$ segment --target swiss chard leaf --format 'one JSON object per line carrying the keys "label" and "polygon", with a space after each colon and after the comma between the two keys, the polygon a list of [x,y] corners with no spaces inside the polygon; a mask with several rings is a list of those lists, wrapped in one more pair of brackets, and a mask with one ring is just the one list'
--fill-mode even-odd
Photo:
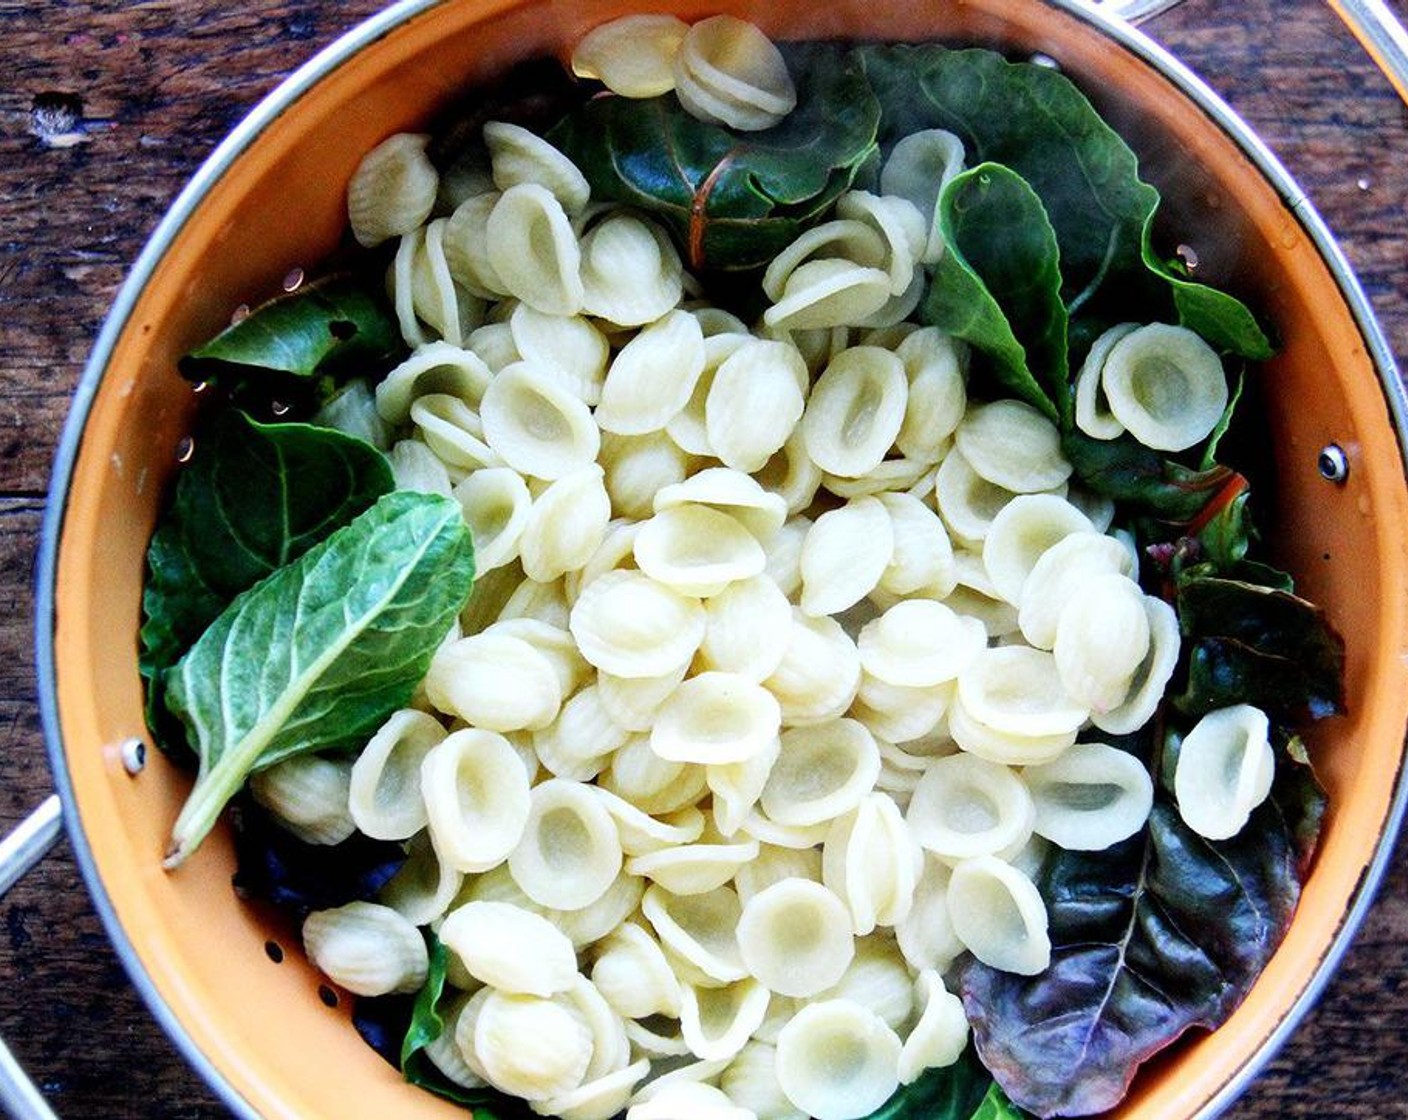
{"label": "swiss chard leaf", "polygon": [[1215,288],[1188,279],[1177,266],[1164,261],[1153,248],[1153,230],[1155,211],[1150,211],[1145,221],[1141,237],[1141,257],[1146,267],[1169,285],[1180,323],[1199,334],[1216,349],[1257,361],[1265,361],[1274,356],[1275,350],[1267,336],[1248,308],[1237,299]]}
{"label": "swiss chard leaf", "polygon": [[1127,435],[1111,440],[1094,439],[1078,429],[1070,429],[1062,434],[1062,450],[1081,480],[1093,490],[1127,506],[1133,512],[1145,513],[1174,524],[1188,524],[1194,521],[1223,488],[1240,476],[1227,467],[1216,464],[1206,469],[1189,468],[1163,456]]}
{"label": "swiss chard leaf", "polygon": [[1317,605],[1279,588],[1225,578],[1191,578],[1179,582],[1176,606],[1189,650],[1188,684],[1176,704],[1189,715],[1198,715],[1234,703],[1253,703],[1275,717],[1294,719],[1330,715],[1343,709],[1343,643]]}
{"label": "swiss chard leaf", "polygon": [[981,1057],[1012,1101],[1042,1117],[1092,1114],[1112,1107],[1122,1098],[1139,1064],[1193,1027],[1215,1028],[1241,1001],[1283,937],[1298,899],[1308,792],[1295,773],[1288,782],[1279,772],[1275,789],[1236,839],[1210,842],[1186,828],[1162,787],[1144,831],[1103,853],[1057,851],[1046,861],[1040,886],[1049,906],[1052,965],[1037,977],[1003,973],[973,960],[963,971],[962,991]]}
{"label": "swiss chard leaf", "polygon": [[1005,166],[986,162],[953,178],[939,199],[939,219],[947,250],[937,263],[922,309],[922,320],[966,341],[988,358],[996,378],[1012,393],[1056,420],[1068,421],[1070,408],[1067,362],[1067,315],[1060,293],[1062,280],[1056,237],[1039,197],[1021,177]]}
{"label": "swiss chard leaf", "polygon": [[222,412],[196,440],[194,454],[177,481],[174,496],[155,531],[148,553],[149,576],[144,591],[139,667],[148,678],[171,666],[234,598],[353,519],[395,486],[386,458],[364,442],[332,430],[301,424],[264,425],[234,410]]}
{"label": "swiss chard leaf", "polygon": [[197,780],[174,826],[167,867],[179,865],[209,832],[220,811],[252,772],[302,752],[360,746],[392,711],[408,702],[432,655],[467,598],[473,577],[473,548],[457,502],[437,496],[400,491],[385,496],[350,523],[234,600],[168,674],[167,705],[184,723],[201,761]]}
{"label": "swiss chard leaf", "polygon": [[293,397],[314,407],[331,389],[320,384],[323,375],[332,375],[352,369],[383,366],[402,352],[404,345],[393,309],[377,286],[361,276],[334,274],[303,285],[293,292],[266,302],[179,361],[180,372],[193,381],[219,383],[237,397],[270,398]]}
{"label": "swiss chard leaf", "polygon": [[1150,229],[1160,200],[1157,190],[1139,179],[1135,154],[1071,81],[1051,68],[1011,62],[990,51],[975,48],[955,50],[935,45],[887,45],[860,47],[866,73],[882,107],[881,144],[886,150],[902,137],[922,129],[941,128],[956,134],[964,143],[969,164],[990,161],[1005,164],[1027,181],[1043,202],[1060,249],[1064,298],[1072,318],[1071,335],[1087,342],[1105,326],[1130,318],[1145,321],[1176,317],[1220,347],[1250,358],[1269,357],[1270,347],[1249,311],[1232,297],[1180,277],[1152,252]]}
{"label": "swiss chard leaf", "polygon": [[690,268],[699,272],[761,268],[808,226],[821,219],[873,160],[880,109],[854,56],[826,44],[792,44],[784,52],[798,88],[798,107],[773,128],[747,134],[698,120],[686,112],[672,94],[642,101],[606,95],[570,113],[549,133],[547,138],[574,161],[590,182],[593,199],[625,203],[652,213],[672,231]]}

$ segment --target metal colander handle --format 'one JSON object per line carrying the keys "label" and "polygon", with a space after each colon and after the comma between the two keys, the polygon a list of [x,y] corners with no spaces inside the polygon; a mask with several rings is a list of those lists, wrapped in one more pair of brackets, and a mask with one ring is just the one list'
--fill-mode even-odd
{"label": "metal colander handle", "polygon": [[[1408,32],[1384,0],[1326,0],[1328,5],[1349,29],[1405,102],[1408,103]],[[1084,0],[1093,7],[1133,23],[1140,23],[1178,4],[1182,0]]]}
{"label": "metal colander handle", "polygon": [[[0,843],[0,898],[56,844],[62,832],[62,814],[60,800],[56,794],[52,794]],[[0,1040],[0,1103],[14,1120],[57,1120],[56,1116],[4,1043]]]}

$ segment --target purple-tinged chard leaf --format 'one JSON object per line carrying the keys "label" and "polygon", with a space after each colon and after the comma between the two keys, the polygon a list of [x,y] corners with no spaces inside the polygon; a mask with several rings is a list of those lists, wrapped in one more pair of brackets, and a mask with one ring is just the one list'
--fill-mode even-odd
{"label": "purple-tinged chard leaf", "polygon": [[1189,468],[1163,456],[1127,435],[1109,441],[1095,439],[1075,428],[1062,433],[1062,450],[1080,479],[1093,490],[1129,507],[1132,512],[1146,513],[1173,524],[1186,525],[1195,521],[1224,488],[1242,477],[1228,467],[1217,465],[1205,470]]}
{"label": "purple-tinged chard leaf", "polygon": [[1041,1117],[1093,1115],[1117,1105],[1140,1064],[1194,1027],[1215,1029],[1240,1003],[1284,936],[1299,897],[1305,819],[1304,787],[1279,775],[1274,790],[1239,836],[1225,842],[1209,842],[1186,828],[1162,787],[1144,831],[1103,853],[1055,851],[1047,860],[1039,883],[1049,906],[1052,965],[1038,976],[1017,976],[971,960],[963,970],[962,991],[979,1054],[1011,1101]]}

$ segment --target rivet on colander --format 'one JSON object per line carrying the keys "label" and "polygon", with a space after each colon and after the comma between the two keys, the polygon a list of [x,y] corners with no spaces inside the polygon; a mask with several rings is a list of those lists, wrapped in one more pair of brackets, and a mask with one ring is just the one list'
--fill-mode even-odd
{"label": "rivet on colander", "polygon": [[1321,450],[1318,456],[1317,465],[1319,472],[1324,479],[1336,483],[1342,483],[1346,481],[1349,471],[1349,465],[1346,455],[1340,446],[1336,444],[1329,444]]}
{"label": "rivet on colander", "polygon": [[1058,71],[1061,71],[1061,65],[1056,59],[1049,55],[1039,52],[1033,54],[1030,58],[1030,62],[1034,65]]}
{"label": "rivet on colander", "polygon": [[120,745],[120,756],[124,767],[128,774],[135,776],[144,769],[146,758],[146,745],[141,739],[133,737],[126,740]]}

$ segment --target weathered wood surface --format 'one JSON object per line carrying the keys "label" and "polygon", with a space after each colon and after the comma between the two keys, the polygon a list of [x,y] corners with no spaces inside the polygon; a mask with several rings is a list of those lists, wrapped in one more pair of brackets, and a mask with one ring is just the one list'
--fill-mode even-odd
{"label": "weathered wood surface", "polygon": [[[51,459],[80,366],[122,275],[167,204],[215,143],[291,68],[378,6],[371,0],[246,0],[240,5],[163,1],[142,3],[0,0],[0,366],[0,831],[14,826],[50,787],[38,723],[31,644],[32,570]],[[1408,113],[1319,0],[1191,0],[1150,28],[1247,117],[1307,189],[1358,270],[1401,361],[1408,352]],[[116,963],[67,849],[62,846],[0,904],[0,1032],[66,1117],[219,1117],[226,1112],[166,1041]],[[1408,871],[1401,852],[1356,943],[1311,1015],[1229,1115],[1236,1118],[1408,1117]],[[66,106],[80,110],[78,143],[55,144]]]}

